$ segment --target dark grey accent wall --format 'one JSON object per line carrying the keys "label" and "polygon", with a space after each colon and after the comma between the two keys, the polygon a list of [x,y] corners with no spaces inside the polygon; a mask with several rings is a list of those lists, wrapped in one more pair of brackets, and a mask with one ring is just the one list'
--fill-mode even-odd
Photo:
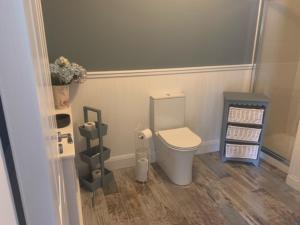
{"label": "dark grey accent wall", "polygon": [[120,70],[185,67],[243,64],[251,63],[252,52],[255,34],[256,22],[259,0],[42,0],[49,57],[52,62],[58,56],[63,55],[84,66],[90,71]]}

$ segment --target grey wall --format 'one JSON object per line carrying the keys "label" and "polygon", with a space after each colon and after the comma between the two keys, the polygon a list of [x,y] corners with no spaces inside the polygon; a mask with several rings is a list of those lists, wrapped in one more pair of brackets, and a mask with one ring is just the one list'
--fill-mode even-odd
{"label": "grey wall", "polygon": [[259,0],[87,0],[43,0],[43,8],[49,56],[52,62],[58,56],[63,55],[76,62],[83,65],[90,71],[140,69],[186,67],[219,65],[242,64],[251,63],[252,52],[254,40],[258,4]]}

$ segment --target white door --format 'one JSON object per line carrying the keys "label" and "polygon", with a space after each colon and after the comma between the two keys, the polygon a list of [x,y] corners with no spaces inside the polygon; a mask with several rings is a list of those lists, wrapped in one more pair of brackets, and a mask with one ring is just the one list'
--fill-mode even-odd
{"label": "white door", "polygon": [[57,142],[57,134],[55,118],[55,112],[51,82],[47,49],[46,43],[44,26],[41,3],[41,0],[32,0],[25,3],[26,10],[28,19],[30,19],[30,37],[31,47],[33,52],[34,62],[37,74],[36,78],[37,82],[37,92],[39,99],[40,109],[45,140],[47,141],[46,146],[49,157],[51,176],[55,193],[55,201],[57,212],[59,216],[60,224],[65,225],[64,222],[63,207],[63,202],[65,198],[62,166],[62,162],[60,158]]}
{"label": "white door", "polygon": [[0,141],[0,191],[1,195],[0,208],[0,224],[11,225],[17,225],[17,219],[14,204],[12,193],[11,194],[9,180],[6,168],[6,165],[3,154],[2,145]]}
{"label": "white door", "polygon": [[23,1],[13,0],[8,1],[0,1],[0,66],[1,70],[0,83],[0,90],[13,156],[20,188],[24,211],[27,224],[34,225],[63,225],[61,210],[61,200],[65,197],[63,196],[62,167],[57,146],[56,127],[54,117],[55,114],[51,87],[47,52],[40,0]]}

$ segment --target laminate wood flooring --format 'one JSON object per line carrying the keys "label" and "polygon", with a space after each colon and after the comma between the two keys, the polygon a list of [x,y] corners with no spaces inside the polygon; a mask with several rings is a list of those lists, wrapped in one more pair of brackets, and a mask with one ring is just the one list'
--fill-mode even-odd
{"label": "laminate wood flooring", "polygon": [[233,163],[221,163],[217,152],[195,156],[193,167],[193,183],[187,186],[177,186],[171,183],[166,175],[157,164],[152,164],[150,169],[149,180],[146,184],[137,183],[134,178],[134,168],[127,168],[114,171],[115,182],[114,187],[110,186],[113,191],[104,191],[100,188],[96,193],[95,205],[93,208],[91,198],[92,194],[82,189],[81,192],[82,198],[84,225],[297,225],[300,220],[300,193],[289,187],[285,182],[286,174],[278,170],[265,162],[262,162],[260,167],[255,167],[249,164]]}

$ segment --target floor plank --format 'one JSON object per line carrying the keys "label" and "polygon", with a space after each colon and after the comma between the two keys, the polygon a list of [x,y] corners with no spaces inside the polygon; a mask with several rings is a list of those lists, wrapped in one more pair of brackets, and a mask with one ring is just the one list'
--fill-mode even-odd
{"label": "floor plank", "polygon": [[139,199],[137,190],[135,187],[134,176],[133,178],[134,170],[131,168],[126,168],[126,169],[115,171],[115,177],[119,192],[120,192],[121,198],[128,215],[128,218],[129,224],[136,225],[142,224],[144,222],[145,225],[149,225],[148,224],[145,220],[145,215],[142,209],[141,203]]}
{"label": "floor plank", "polygon": [[222,163],[217,153],[210,153],[196,156],[193,165],[193,183],[186,186],[178,186],[171,183],[166,175],[157,164],[153,164],[150,169],[148,182],[144,184],[137,183],[134,178],[134,168],[127,168],[114,171],[115,182],[107,190],[97,190],[94,208],[91,202],[91,194],[82,189],[82,197],[84,225],[201,225],[296,225],[300,218],[300,193],[289,187],[285,182],[286,174],[263,161],[260,167],[255,167],[248,164],[232,163]]}

